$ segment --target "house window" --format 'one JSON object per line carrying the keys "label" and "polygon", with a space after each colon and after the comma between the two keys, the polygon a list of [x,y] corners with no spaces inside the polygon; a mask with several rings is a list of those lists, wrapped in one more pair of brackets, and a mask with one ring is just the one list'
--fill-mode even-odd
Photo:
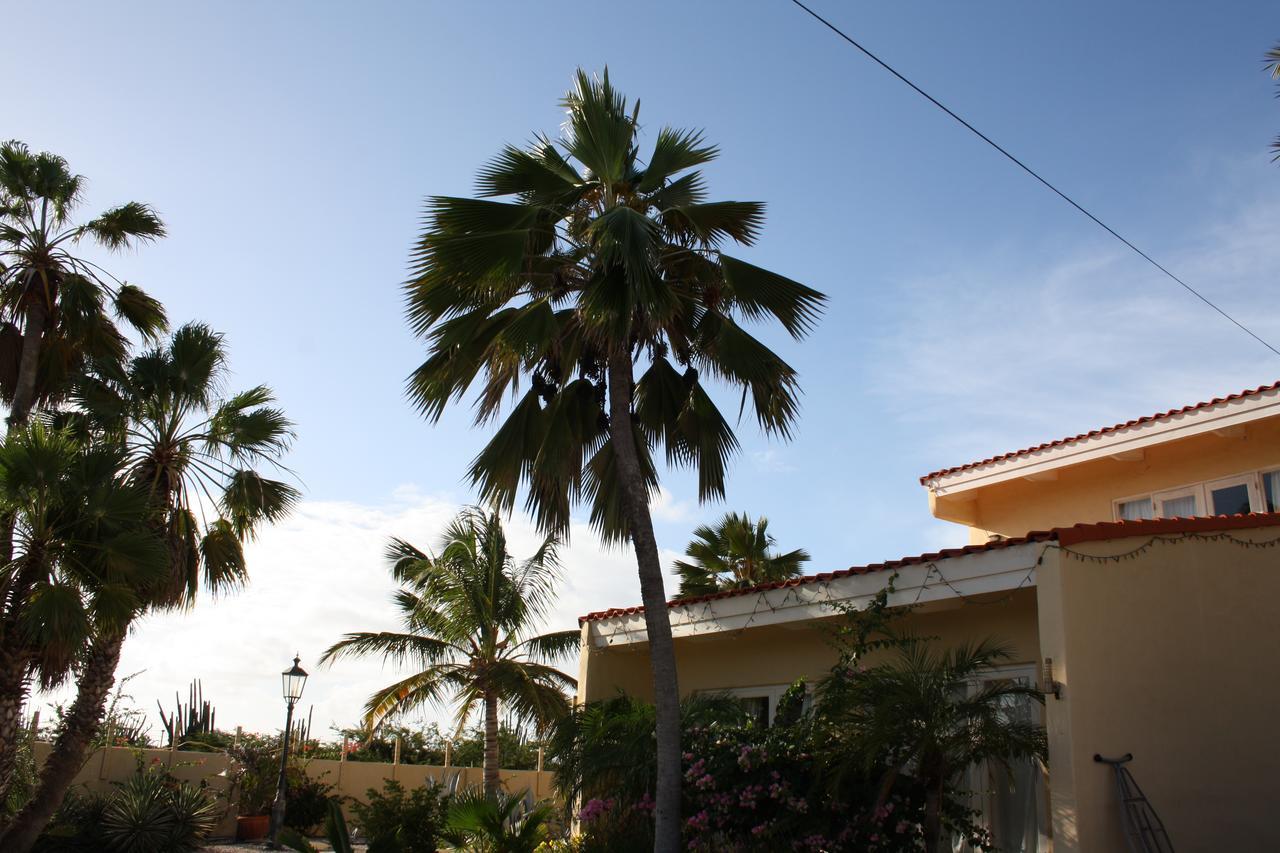
{"label": "house window", "polygon": [[[754,723],[761,728],[765,728],[772,724],[776,716],[778,703],[789,688],[789,684],[782,684],[720,690],[698,691],[708,693],[713,695],[717,694],[737,699]],[[808,707],[808,695],[804,705]]]}
{"label": "house window", "polygon": [[1260,503],[1254,499],[1257,477],[1252,475],[1213,482],[1206,485],[1206,489],[1211,515],[1225,515],[1246,514],[1252,511],[1252,507]]}
{"label": "house window", "polygon": [[1280,470],[1266,472],[1261,475],[1264,489],[1265,507],[1268,512],[1280,512]]}
{"label": "house window", "polygon": [[1191,517],[1203,514],[1200,510],[1203,505],[1200,499],[1201,488],[1197,486],[1189,489],[1160,493],[1153,497],[1158,508],[1157,516],[1163,518]]}
{"label": "house window", "polygon": [[1117,502],[1117,516],[1119,520],[1137,520],[1154,518],[1154,512],[1151,498],[1145,497],[1133,500]]}
{"label": "house window", "polygon": [[1126,521],[1161,518],[1234,515],[1255,512],[1280,512],[1280,471],[1252,472],[1218,480],[1190,485],[1146,495],[1138,495],[1119,499],[1113,502],[1115,519]]}

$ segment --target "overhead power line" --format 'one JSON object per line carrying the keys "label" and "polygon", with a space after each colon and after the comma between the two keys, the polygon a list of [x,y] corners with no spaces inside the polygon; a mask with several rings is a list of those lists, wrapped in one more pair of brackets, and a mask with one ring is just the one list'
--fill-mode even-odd
{"label": "overhead power line", "polygon": [[863,45],[799,0],[789,0],[795,5],[880,66],[982,140],[1131,250],[1216,312],[1279,357],[1280,350],[1275,347],[1122,235],[1052,183],[933,96],[924,90]]}

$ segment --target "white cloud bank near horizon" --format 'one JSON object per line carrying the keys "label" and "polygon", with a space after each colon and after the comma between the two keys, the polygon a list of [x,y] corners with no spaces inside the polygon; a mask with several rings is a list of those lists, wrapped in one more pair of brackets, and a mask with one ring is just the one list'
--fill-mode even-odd
{"label": "white cloud bank near horizon", "polygon": [[[305,716],[314,705],[313,734],[331,738],[330,726],[355,726],[369,693],[397,678],[396,671],[377,660],[351,660],[324,667],[316,664],[321,652],[349,631],[399,629],[391,597],[395,588],[382,555],[389,537],[396,536],[433,548],[442,529],[462,506],[449,498],[403,487],[377,506],[305,499],[289,519],[266,529],[247,548],[251,580],[244,589],[216,600],[204,596],[191,611],[148,616],[138,623],[125,645],[118,677],[141,673],[126,684],[131,705],[147,714],[153,740],[163,738],[155,701],[173,711],[175,690],[185,702],[190,680],[200,678],[205,698],[214,704],[219,729],[271,732],[282,729],[285,709],[280,693],[280,675],[297,651],[310,675],[299,711]],[[630,550],[604,549],[585,523],[574,523],[569,544],[561,548],[562,575],[557,601],[542,630],[576,629],[578,617],[590,611],[639,603],[635,563]],[[532,552],[542,540],[531,523],[518,513],[505,522],[512,555],[519,558]],[[684,506],[665,494],[655,504],[655,516],[678,517]],[[47,721],[50,701],[69,701],[69,689],[34,699]],[[452,717],[452,708],[442,708],[412,718],[447,723]],[[577,660],[563,662],[564,671],[577,676]],[[663,552],[666,566],[674,555]]]}

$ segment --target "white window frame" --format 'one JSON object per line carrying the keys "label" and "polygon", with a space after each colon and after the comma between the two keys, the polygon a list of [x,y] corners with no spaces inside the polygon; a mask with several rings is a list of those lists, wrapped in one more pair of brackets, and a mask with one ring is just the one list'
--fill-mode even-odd
{"label": "white window frame", "polygon": [[1196,504],[1194,516],[1201,517],[1210,515],[1212,509],[1210,502],[1212,489],[1241,484],[1246,485],[1249,491],[1251,512],[1261,513],[1268,512],[1262,476],[1278,471],[1275,465],[1268,465],[1256,470],[1243,472],[1214,480],[1188,484],[1165,490],[1134,494],[1112,500],[1114,520],[1121,521],[1120,506],[1131,501],[1150,500],[1155,518],[1164,518],[1160,505],[1161,501],[1194,495]]}
{"label": "white window frame", "polygon": [[1163,511],[1162,504],[1166,501],[1189,497],[1194,499],[1194,506],[1190,516],[1197,517],[1206,515],[1206,504],[1204,487],[1201,483],[1195,485],[1153,493],[1152,498],[1155,508],[1155,518],[1169,518]]}
{"label": "white window frame", "polygon": [[1272,474],[1280,474],[1280,469],[1275,469],[1275,467],[1266,467],[1258,472],[1258,504],[1263,508],[1257,512],[1280,512],[1280,488],[1277,488],[1275,494],[1276,506],[1273,510],[1267,507],[1267,497],[1266,478]]}
{"label": "white window frame", "polygon": [[1212,481],[1204,483],[1206,511],[1210,511],[1214,514],[1218,514],[1212,504],[1212,494],[1214,490],[1233,486],[1244,485],[1247,489],[1250,512],[1265,512],[1265,507],[1261,495],[1261,471]]}
{"label": "white window frame", "polygon": [[[698,692],[712,695],[719,694],[738,699],[754,699],[765,698],[767,702],[767,722],[770,727],[775,722],[778,703],[791,685],[785,684],[754,686],[750,687],[702,690]],[[806,683],[806,695],[805,704],[807,708],[809,698],[809,687]]]}

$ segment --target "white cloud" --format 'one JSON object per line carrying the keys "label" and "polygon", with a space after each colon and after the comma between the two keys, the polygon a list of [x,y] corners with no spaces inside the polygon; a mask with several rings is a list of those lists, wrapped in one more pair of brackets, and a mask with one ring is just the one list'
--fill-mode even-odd
{"label": "white cloud", "polygon": [[790,473],[796,471],[796,467],[788,462],[784,452],[776,448],[771,448],[764,450],[749,451],[748,457],[754,469],[759,472],[766,473]]}
{"label": "white cloud", "polygon": [[[327,736],[330,725],[354,725],[369,693],[398,676],[375,661],[344,661],[327,668],[315,663],[322,651],[349,631],[398,628],[390,598],[394,588],[381,553],[392,535],[429,547],[460,507],[451,500],[402,486],[384,503],[373,506],[333,501],[305,501],[287,521],[265,530],[247,549],[252,581],[246,589],[218,600],[204,599],[190,612],[151,616],[140,622],[127,642],[118,674],[144,671],[127,685],[136,705],[156,721],[156,699],[172,710],[175,690],[185,698],[190,679],[201,678],[205,697],[215,704],[219,728],[270,732],[284,725],[279,674],[299,651],[310,674],[301,712],[314,705],[313,732]],[[590,611],[640,602],[634,559],[629,549],[604,550],[586,524],[576,523],[561,554],[564,569],[559,598],[544,627],[547,631],[577,628],[577,617]],[[506,522],[512,553],[518,557],[532,551],[542,539],[523,515]],[[667,494],[662,511],[669,514],[684,506]],[[444,720],[450,716],[446,708],[424,718]],[[565,671],[576,676],[577,660],[564,662]],[[663,553],[664,566],[673,555]]]}
{"label": "white cloud", "polygon": [[[900,310],[875,346],[873,391],[883,398],[890,416],[903,422],[929,424],[927,455],[941,464],[957,464],[1273,381],[1280,375],[1277,358],[1186,291],[1128,251],[1100,241],[1091,248],[1031,261],[999,252],[971,255],[942,272],[901,283]],[[1170,267],[1266,339],[1280,342],[1280,304],[1264,296],[1274,291],[1275,270],[1280,269],[1280,203],[1260,202],[1202,229],[1202,237],[1166,255]]]}

